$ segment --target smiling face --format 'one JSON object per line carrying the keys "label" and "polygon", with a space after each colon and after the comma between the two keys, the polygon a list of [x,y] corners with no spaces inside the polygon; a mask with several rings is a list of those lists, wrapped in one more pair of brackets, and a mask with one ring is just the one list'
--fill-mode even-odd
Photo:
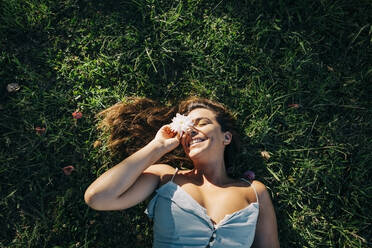
{"label": "smiling face", "polygon": [[220,124],[217,122],[215,113],[209,109],[203,108],[198,108],[191,111],[187,116],[190,117],[194,124],[193,128],[183,136],[182,143],[184,149],[186,153],[192,161],[200,160],[222,158],[223,160],[225,146],[230,143],[231,139],[231,134],[228,132],[222,132]]}

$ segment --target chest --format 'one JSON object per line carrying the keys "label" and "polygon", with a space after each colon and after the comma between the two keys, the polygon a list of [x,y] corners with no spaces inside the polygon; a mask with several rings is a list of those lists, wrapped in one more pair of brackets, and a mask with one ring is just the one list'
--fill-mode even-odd
{"label": "chest", "polygon": [[[231,199],[220,192],[216,193],[211,197],[205,197],[206,191],[201,191],[189,185],[179,185],[170,181],[157,189],[157,193],[149,203],[146,211],[149,217],[154,220],[154,247],[164,247],[164,244],[169,244],[169,247],[206,247],[206,244],[213,244],[213,247],[223,248],[250,247],[254,238],[259,211],[258,204],[250,204],[246,207],[230,214],[227,211],[221,212],[218,211],[230,205],[226,202],[213,202],[213,206],[218,205],[220,206],[216,215],[209,206],[205,198],[215,201],[219,201],[219,199]],[[198,202],[193,197],[198,198],[205,202],[205,208],[201,205],[204,202]],[[224,215],[229,214],[222,219],[218,214]],[[196,193],[192,197],[193,191]]]}
{"label": "chest", "polygon": [[191,183],[186,183],[179,187],[192,198],[201,206],[206,209],[206,213],[214,224],[218,224],[226,215],[232,214],[248,206],[250,203],[249,199],[247,199],[247,189],[239,187],[232,186],[228,187],[202,187],[195,185]]}

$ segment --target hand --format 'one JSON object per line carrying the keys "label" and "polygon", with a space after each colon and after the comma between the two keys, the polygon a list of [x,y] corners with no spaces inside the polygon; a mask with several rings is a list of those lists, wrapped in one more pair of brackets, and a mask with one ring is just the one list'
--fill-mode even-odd
{"label": "hand", "polygon": [[180,135],[175,132],[172,131],[169,125],[165,125],[161,127],[157,133],[154,139],[154,141],[158,142],[167,152],[169,152],[176,148],[180,143]]}

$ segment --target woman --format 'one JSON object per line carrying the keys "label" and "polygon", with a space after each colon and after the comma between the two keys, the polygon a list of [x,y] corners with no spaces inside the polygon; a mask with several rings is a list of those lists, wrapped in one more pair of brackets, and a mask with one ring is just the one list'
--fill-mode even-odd
{"label": "woman", "polygon": [[[279,247],[275,214],[270,197],[264,185],[258,181],[249,182],[244,180],[230,178],[226,171],[238,142],[238,136],[234,128],[234,120],[230,114],[223,105],[206,99],[196,98],[191,98],[179,104],[178,112],[184,114],[190,123],[185,129],[176,131],[174,127],[168,124],[163,125],[157,132],[154,138],[143,147],[103,174],[87,188],[85,195],[85,201],[91,207],[97,210],[117,210],[129,208],[145,200],[156,190],[156,195],[150,202],[146,211],[150,218],[154,218],[154,247],[252,247]],[[176,109],[153,107],[154,102],[144,99],[136,99],[129,107],[124,104],[117,105],[103,112],[105,125],[111,128],[111,144],[118,144],[124,134],[118,131],[123,126],[130,128],[146,126],[150,127],[157,119],[149,113],[157,113],[164,116],[173,117]],[[178,170],[167,164],[158,161],[180,145],[183,147],[184,152],[192,162],[193,168],[188,170]],[[130,140],[140,141],[140,132],[136,132],[138,137]],[[139,121],[140,125],[134,123],[142,118],[147,120]],[[148,106],[143,107],[144,101]],[[122,122],[129,123],[129,127]],[[131,123],[127,122],[130,117]]]}

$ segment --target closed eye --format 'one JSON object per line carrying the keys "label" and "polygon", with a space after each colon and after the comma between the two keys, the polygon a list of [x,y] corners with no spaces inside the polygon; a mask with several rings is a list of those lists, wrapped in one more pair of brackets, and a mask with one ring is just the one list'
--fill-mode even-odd
{"label": "closed eye", "polygon": [[200,126],[198,127],[206,125],[211,123],[208,119],[204,118],[200,119],[196,119],[195,122],[194,126]]}

